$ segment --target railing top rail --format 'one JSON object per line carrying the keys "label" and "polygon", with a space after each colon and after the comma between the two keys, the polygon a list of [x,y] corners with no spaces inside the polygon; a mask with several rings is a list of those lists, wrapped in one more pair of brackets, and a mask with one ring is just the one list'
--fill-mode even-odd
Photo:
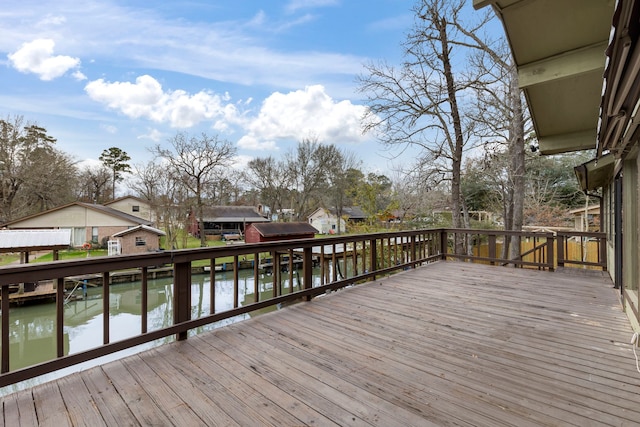
{"label": "railing top rail", "polygon": [[392,237],[407,237],[416,236],[427,233],[438,233],[439,229],[423,229],[403,231],[327,237],[244,244],[236,244],[225,246],[169,250],[150,253],[131,255],[100,256],[73,260],[65,260],[37,263],[17,264],[0,267],[0,286],[23,282],[33,282],[61,277],[115,271],[136,268],[187,262],[204,259],[219,258],[230,256],[239,256],[263,252],[286,251],[290,249],[303,249],[335,244],[339,244]]}
{"label": "railing top rail", "polygon": [[524,237],[534,236],[543,237],[553,237],[555,233],[549,232],[519,231],[514,231],[495,229],[477,229],[455,228],[446,228],[441,230],[445,232],[452,233],[480,234],[493,235],[521,236]]}
{"label": "railing top rail", "polygon": [[585,237],[604,238],[606,237],[606,233],[602,232],[598,232],[578,231],[558,231],[557,234],[561,236],[568,236],[572,237],[577,236]]}

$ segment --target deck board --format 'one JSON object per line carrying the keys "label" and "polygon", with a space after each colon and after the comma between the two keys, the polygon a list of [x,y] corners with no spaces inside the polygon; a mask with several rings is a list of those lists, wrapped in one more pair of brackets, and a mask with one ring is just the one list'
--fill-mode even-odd
{"label": "deck board", "polygon": [[640,378],[629,342],[633,333],[609,279],[603,277],[555,273],[452,262],[441,262],[353,287],[170,344],[2,397],[3,425],[358,425],[403,426],[460,425],[464,426],[615,425],[640,425]]}

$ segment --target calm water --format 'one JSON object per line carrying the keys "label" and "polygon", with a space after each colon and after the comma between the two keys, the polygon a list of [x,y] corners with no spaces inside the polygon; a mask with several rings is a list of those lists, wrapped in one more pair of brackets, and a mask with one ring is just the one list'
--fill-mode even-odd
{"label": "calm water", "polygon": [[[34,305],[10,308],[10,369],[14,370],[55,358],[56,349],[55,332],[55,303],[46,303]],[[72,354],[102,345],[103,308],[102,288],[88,288],[86,300],[70,301],[65,305],[64,326],[65,354]],[[113,342],[139,334],[141,330],[141,315],[140,308],[141,294],[139,282],[110,285],[110,341]],[[155,330],[172,325],[172,277],[148,281],[148,331]],[[0,388],[0,395],[5,394],[94,366],[174,340],[171,336],[153,342],[84,363],[11,386]],[[208,275],[198,275],[192,277],[192,319],[210,313],[210,283]],[[233,308],[233,272],[216,273],[216,312]],[[253,303],[254,282],[252,270],[246,271],[240,270],[239,304]],[[260,279],[261,300],[272,295],[273,277],[263,275]],[[256,314],[246,314],[190,331],[193,334],[245,319]],[[283,280],[283,293],[289,290],[288,275]],[[76,290],[75,295],[82,295],[82,290]],[[320,282],[317,273],[313,282]],[[294,274],[294,289],[298,288]]]}

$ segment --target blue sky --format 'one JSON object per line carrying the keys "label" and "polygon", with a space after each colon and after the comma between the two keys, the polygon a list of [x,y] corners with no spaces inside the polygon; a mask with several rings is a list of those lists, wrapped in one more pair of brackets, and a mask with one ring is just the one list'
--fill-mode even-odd
{"label": "blue sky", "polygon": [[136,164],[152,159],[147,148],[165,142],[178,131],[215,134],[238,145],[238,163],[269,155],[280,157],[306,136],[317,136],[320,142],[331,143],[355,153],[369,169],[383,171],[390,166],[387,150],[370,136],[361,134],[359,121],[364,108],[361,94],[357,93],[356,76],[362,73],[365,62],[382,60],[399,62],[401,54],[400,44],[413,23],[410,0],[315,0],[259,1],[251,0],[133,1],[21,0],[0,11],[0,117],[19,114],[47,129],[50,135],[58,139],[59,148],[73,155],[76,160],[96,159],[104,149],[115,146],[125,150]]}

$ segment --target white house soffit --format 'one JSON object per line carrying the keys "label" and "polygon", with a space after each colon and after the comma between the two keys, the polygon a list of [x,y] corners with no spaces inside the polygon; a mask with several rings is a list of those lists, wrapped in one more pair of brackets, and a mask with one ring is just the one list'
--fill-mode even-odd
{"label": "white house soffit", "polygon": [[519,66],[519,84],[522,89],[535,85],[542,84],[552,81],[595,71],[603,72],[605,64],[607,43],[598,43],[596,45],[568,52],[549,58],[525,65]]}
{"label": "white house soffit", "polygon": [[585,131],[562,134],[557,134],[539,138],[539,147],[541,154],[549,155],[567,152],[591,149],[595,149],[596,129],[594,125],[594,128]]}

